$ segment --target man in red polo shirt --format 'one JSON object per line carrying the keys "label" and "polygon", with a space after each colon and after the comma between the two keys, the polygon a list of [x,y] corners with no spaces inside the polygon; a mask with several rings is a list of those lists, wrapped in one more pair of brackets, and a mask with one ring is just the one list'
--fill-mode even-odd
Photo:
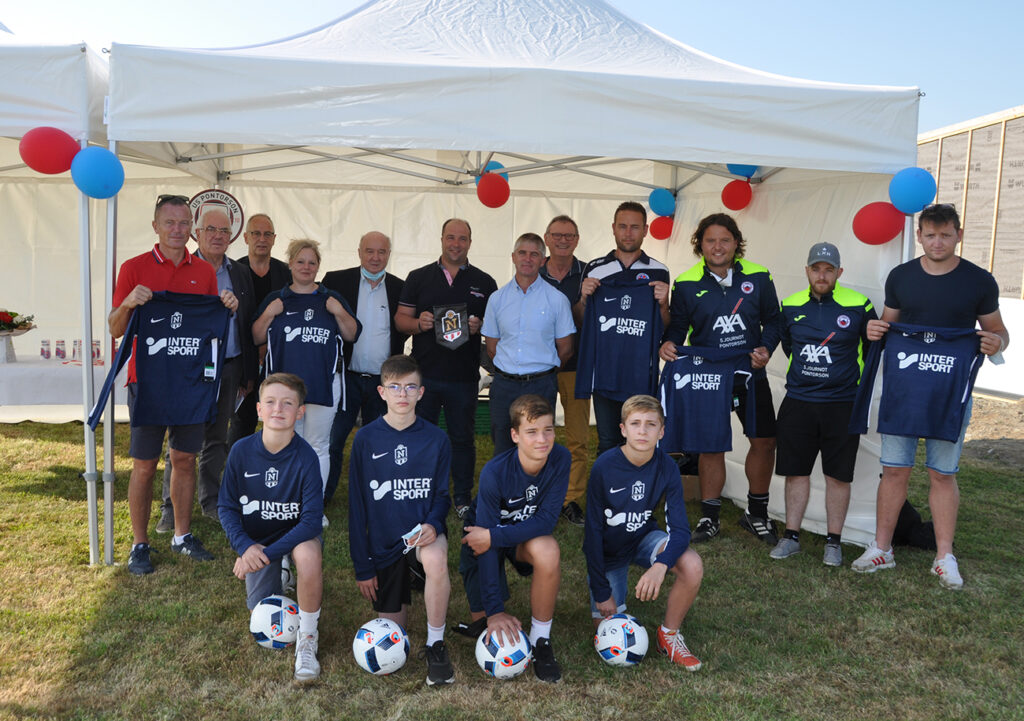
{"label": "man in red polo shirt", "polygon": [[[136,576],[153,573],[147,534],[154,490],[152,484],[166,431],[170,448],[171,476],[171,495],[175,513],[175,534],[171,544],[172,551],[200,560],[213,560],[212,556],[190,532],[192,503],[195,486],[195,458],[203,443],[206,424],[200,423],[182,426],[132,426],[130,448],[133,466],[129,482],[129,509],[133,534],[133,544],[128,563],[129,571]],[[192,215],[186,196],[162,195],[157,199],[152,226],[159,240],[152,250],[127,260],[119,271],[108,322],[111,335],[116,338],[124,335],[134,309],[148,302],[156,291],[219,295],[215,272],[207,262],[192,256],[186,248],[192,224]],[[137,380],[134,353],[128,368],[129,408],[133,408]],[[239,302],[229,290],[219,294],[224,306],[233,313]]]}

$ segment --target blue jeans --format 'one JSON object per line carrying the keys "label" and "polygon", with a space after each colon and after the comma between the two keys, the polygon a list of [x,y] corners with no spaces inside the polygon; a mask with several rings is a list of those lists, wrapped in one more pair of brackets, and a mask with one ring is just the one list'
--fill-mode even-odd
{"label": "blue jeans", "polygon": [[535,394],[545,398],[554,410],[557,394],[557,373],[525,381],[511,380],[496,374],[489,390],[491,435],[494,443],[494,456],[515,446],[510,437],[511,420],[509,411],[511,404],[522,395]]}
{"label": "blue jeans", "polygon": [[478,387],[478,381],[447,381],[430,378],[424,378],[424,394],[417,406],[417,415],[437,425],[442,407],[444,409],[448,435],[452,445],[451,477],[452,481],[452,502],[456,506],[469,504],[472,494],[476,459],[475,442],[475,421]]}
{"label": "blue jeans", "polygon": [[344,448],[348,437],[355,425],[358,415],[362,413],[362,425],[366,425],[387,412],[386,404],[376,389],[380,383],[380,376],[346,371],[345,375],[346,391],[346,410],[339,408],[332,423],[329,450],[330,463],[324,498],[325,503],[331,500],[337,488],[343,468]]}
{"label": "blue jeans", "polygon": [[[959,462],[967,428],[972,412],[973,398],[968,398],[958,441],[954,442],[938,439],[926,439],[926,467],[944,475],[956,475],[959,470]],[[882,434],[880,460],[882,466],[891,467],[914,468],[919,438]]]}
{"label": "blue jeans", "polygon": [[[616,567],[606,567],[605,576],[612,590],[612,597],[617,605],[616,613],[623,613],[627,610],[626,602],[628,587],[628,570],[630,565],[635,565],[645,569],[649,569],[659,553],[667,543],[668,534],[659,528],[653,530],[646,534],[639,544],[632,559]],[[590,592],[591,609],[593,618],[603,618],[597,610],[596,603],[592,592]]]}
{"label": "blue jeans", "polygon": [[598,436],[598,456],[608,450],[622,445],[624,441],[620,427],[623,401],[617,401],[601,395],[596,392],[592,394],[592,399]]}

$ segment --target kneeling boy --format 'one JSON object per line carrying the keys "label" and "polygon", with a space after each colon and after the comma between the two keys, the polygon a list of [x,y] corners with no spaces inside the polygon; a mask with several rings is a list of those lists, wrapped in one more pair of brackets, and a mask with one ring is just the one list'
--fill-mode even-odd
{"label": "kneeling boy", "polygon": [[[593,463],[588,484],[584,542],[593,617],[596,626],[600,619],[626,611],[627,573],[631,563],[647,569],[637,583],[634,596],[641,601],[656,600],[667,571],[676,574],[667,601],[664,621],[657,634],[658,650],[689,671],[697,671],[702,664],[688,649],[679,628],[696,597],[702,580],[703,568],[701,558],[689,545],[690,534],[678,465],[656,445],[664,434],[664,414],[660,403],[652,396],[636,395],[625,401],[622,408],[620,429],[626,440],[625,445],[606,451]],[[652,512],[663,498],[667,532],[659,529]]]}
{"label": "kneeling boy", "polygon": [[509,596],[504,567],[506,559],[511,561],[520,575],[532,575],[530,598],[532,615],[529,639],[534,651],[534,671],[539,680],[556,683],[562,677],[550,643],[550,632],[560,580],[560,549],[552,534],[558,519],[567,490],[571,460],[570,451],[554,442],[554,414],[550,404],[538,395],[523,395],[510,405],[511,434],[515,447],[492,458],[481,470],[478,493],[467,516],[460,565],[475,629],[485,616],[487,634],[496,634],[500,644],[516,637],[521,629],[520,620],[504,611],[504,602]]}
{"label": "kneeling boy", "polygon": [[304,415],[305,384],[298,376],[277,372],[267,377],[260,386],[256,412],[263,423],[262,431],[242,439],[233,446],[228,457],[218,499],[219,518],[230,544],[239,556],[234,565],[235,576],[246,581],[247,603],[250,610],[265,596],[281,593],[281,558],[290,553],[298,577],[299,635],[296,647],[294,679],[299,683],[313,682],[321,673],[317,659],[318,625],[323,590],[321,533],[323,509],[322,485],[317,455],[310,445],[294,432],[295,422]]}
{"label": "kneeling boy", "polygon": [[447,487],[452,450],[447,435],[436,426],[416,416],[416,406],[424,391],[418,365],[410,356],[398,355],[388,358],[381,366],[381,385],[377,389],[387,405],[387,413],[358,430],[351,449],[349,479],[349,540],[357,586],[381,617],[395,621],[406,628],[413,572],[424,577],[424,598],[427,620],[427,639],[424,651],[428,665],[427,685],[453,683],[455,674],[444,642],[445,621],[450,593],[445,519],[449,506]]}

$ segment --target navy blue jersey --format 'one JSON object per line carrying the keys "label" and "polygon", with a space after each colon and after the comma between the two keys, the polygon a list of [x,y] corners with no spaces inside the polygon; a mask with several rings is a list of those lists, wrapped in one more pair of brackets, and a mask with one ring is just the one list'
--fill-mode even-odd
{"label": "navy blue jersey", "polygon": [[834,291],[817,300],[807,288],[788,297],[782,301],[782,349],[790,359],[786,380],[787,395],[811,403],[852,401],[855,397],[869,343],[866,337],[867,322],[878,318],[869,299],[855,291],[837,285]]}
{"label": "navy blue jersey", "polygon": [[497,549],[514,547],[533,538],[552,534],[559,517],[568,486],[571,455],[565,447],[555,444],[544,466],[536,476],[529,475],[521,467],[516,446],[498,455],[486,464],[480,473],[478,494],[472,503],[470,518],[475,518],[475,525],[490,530],[491,545],[488,551],[478,556],[480,587],[485,612],[489,616],[504,611],[504,606],[499,587],[499,565],[502,561]]}
{"label": "navy blue jersey", "polygon": [[323,505],[322,485],[318,457],[310,445],[296,433],[287,446],[277,453],[270,453],[264,445],[262,431],[237,441],[229,452],[219,493],[218,508],[220,521],[231,546],[240,557],[254,543],[262,544],[269,560],[273,561],[292,551],[298,544],[318,536],[322,529]]}
{"label": "navy blue jersey", "polygon": [[733,408],[734,386],[737,380],[745,384],[750,395],[747,405],[746,429],[749,434],[755,433],[756,399],[748,348],[727,350],[676,345],[677,359],[666,364],[661,375],[659,397],[666,416],[665,434],[659,446],[667,452],[714,453],[732,451],[731,413]]}
{"label": "navy blue jersey", "polygon": [[131,415],[131,426],[174,426],[210,422],[216,418],[216,405],[230,315],[218,296],[155,291],[149,301],[134,309],[112,369],[108,374],[88,421],[91,428],[95,429],[103,412],[115,378],[135,349],[135,363],[137,377],[136,396]]}
{"label": "navy blue jersey", "polygon": [[587,563],[590,588],[594,598],[602,601],[611,598],[611,589],[605,574],[606,569],[620,566],[632,559],[642,539],[658,526],[653,513],[660,502],[664,503],[666,531],[669,535],[667,544],[655,560],[671,569],[689,545],[690,535],[679,467],[664,451],[657,449],[647,463],[639,467],[632,464],[620,448],[613,448],[603,453],[593,464],[588,482],[585,527],[583,548]]}
{"label": "navy blue jersey", "polygon": [[379,569],[391,565],[401,556],[405,548],[402,536],[420,523],[432,525],[438,535],[446,533],[445,518],[449,508],[448,480],[452,448],[447,435],[436,426],[418,417],[407,429],[396,430],[381,417],[363,427],[356,433],[351,450],[349,476],[349,543],[356,579],[361,581],[373,578]]}
{"label": "navy blue jersey", "polygon": [[[335,372],[344,372],[344,360],[341,352],[342,340],[336,318],[326,310],[327,298],[334,297],[355,319],[355,314],[341,296],[320,286],[316,293],[296,294],[286,287],[266,298],[256,317],[276,298],[280,297],[285,310],[273,319],[267,331],[267,353],[265,359],[266,374],[278,372],[292,373],[303,379],[307,389],[306,403],[333,406],[335,402],[332,385]],[[342,397],[338,407],[345,409],[345,384],[341,383]]]}
{"label": "navy blue jersey", "polygon": [[603,279],[586,304],[578,352],[575,398],[588,398],[595,392],[612,400],[623,401],[636,394],[655,395],[658,378],[658,349],[663,331],[663,324],[659,306],[654,296],[649,277],[631,277],[636,274],[647,275],[641,271],[637,271],[628,278],[619,273]]}
{"label": "navy blue jersey", "polygon": [[850,423],[850,433],[865,433],[867,428],[873,382],[884,348],[882,393],[879,411],[878,432],[890,435],[939,439],[955,442],[959,437],[967,402],[970,397],[975,379],[984,357],[980,352],[980,340],[974,329],[929,328],[892,322],[888,331],[880,342],[872,344],[865,366],[864,380],[858,390]]}
{"label": "navy blue jersey", "polygon": [[[673,285],[670,309],[671,319],[664,339],[680,345],[688,342],[690,345],[726,349],[766,347],[771,354],[779,342],[781,334],[781,319],[777,294],[771,275],[767,269],[745,259],[737,259],[732,268],[731,286],[723,288],[708,269],[703,258],[699,262],[677,277]],[[760,377],[766,374],[762,368],[754,372]]]}

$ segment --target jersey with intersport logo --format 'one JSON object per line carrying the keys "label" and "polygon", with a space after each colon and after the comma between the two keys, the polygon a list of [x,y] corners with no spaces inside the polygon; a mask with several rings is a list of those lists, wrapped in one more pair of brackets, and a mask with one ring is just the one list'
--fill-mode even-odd
{"label": "jersey with intersport logo", "polygon": [[235,442],[229,453],[218,498],[218,516],[231,546],[240,557],[253,542],[266,546],[264,553],[272,562],[292,551],[296,545],[319,535],[322,530],[323,504],[322,485],[317,454],[307,442],[295,433],[286,447],[273,454],[263,444],[262,431]]}
{"label": "jersey with intersport logo", "polygon": [[[291,372],[303,379],[307,389],[306,403],[334,406],[332,383],[335,372],[344,373],[344,358],[341,352],[342,340],[336,318],[326,310],[327,298],[334,297],[355,318],[355,314],[341,296],[320,286],[315,293],[298,294],[285,287],[279,293],[267,297],[255,317],[259,316],[270,302],[279,296],[285,310],[273,319],[267,331],[267,352],[265,360],[266,375],[276,372]],[[342,381],[339,408],[345,409],[345,385]]]}
{"label": "jersey with intersport logo", "polygon": [[586,304],[578,353],[575,398],[588,398],[595,392],[612,400],[623,401],[636,394],[655,395],[658,377],[658,349],[663,331],[660,309],[650,285],[651,278],[644,274],[627,276],[615,275],[603,279]]}
{"label": "jersey with intersport logo", "polygon": [[669,536],[665,547],[654,560],[665,564],[671,569],[689,546],[690,534],[678,465],[662,450],[656,449],[651,459],[642,466],[635,466],[626,457],[621,448],[617,447],[604,452],[593,464],[588,481],[583,551],[587,562],[589,584],[595,600],[604,601],[611,597],[611,589],[606,577],[606,569],[619,567],[632,559],[643,538],[658,526],[654,513],[659,504],[664,503],[665,529]]}
{"label": "jersey with intersport logo", "polygon": [[[706,266],[704,258],[677,277],[673,285],[670,308],[671,320],[664,339],[683,346],[684,342],[694,346],[728,349],[766,347],[770,354],[778,344],[781,336],[781,318],[776,290],[771,275],[767,269],[743,258],[736,260],[732,267],[731,285],[722,287]],[[754,374],[764,376],[764,370],[759,368]]]}
{"label": "jersey with intersport logo", "polygon": [[860,293],[837,284],[834,290],[817,299],[808,288],[793,294],[782,301],[782,349],[790,359],[786,379],[787,394],[796,399],[814,403],[850,401],[855,397],[869,343],[866,337],[867,322],[878,318],[869,299]]}
{"label": "jersey with intersport logo", "polygon": [[230,313],[217,296],[165,292],[154,292],[150,300],[134,309],[113,366],[106,379],[88,421],[94,431],[103,412],[117,374],[133,354],[137,378],[135,401],[131,410],[131,426],[177,426],[214,421]]}
{"label": "jersey with intersport logo", "polygon": [[756,394],[748,348],[724,349],[676,345],[677,359],[666,364],[662,372],[658,396],[666,416],[665,431],[660,447],[669,453],[718,453],[732,450],[731,416],[733,407],[734,387],[737,378],[746,384],[750,396],[746,406],[746,427],[749,434],[756,433]]}
{"label": "jersey with intersport logo", "polygon": [[451,444],[445,432],[419,417],[407,429],[395,430],[382,416],[357,431],[351,450],[349,474],[349,548],[357,581],[375,577],[377,569],[392,565],[408,548],[401,537],[419,524],[432,525],[438,535],[446,533],[445,519],[449,509],[448,481],[451,458]]}
{"label": "jersey with intersport logo", "polygon": [[980,338],[974,329],[925,327],[892,322],[888,331],[880,342],[872,344],[867,357],[863,379],[857,393],[850,423],[850,433],[866,433],[874,378],[881,361],[883,382],[878,421],[878,432],[890,435],[938,439],[953,442],[958,440],[968,400],[984,357],[980,350]]}

